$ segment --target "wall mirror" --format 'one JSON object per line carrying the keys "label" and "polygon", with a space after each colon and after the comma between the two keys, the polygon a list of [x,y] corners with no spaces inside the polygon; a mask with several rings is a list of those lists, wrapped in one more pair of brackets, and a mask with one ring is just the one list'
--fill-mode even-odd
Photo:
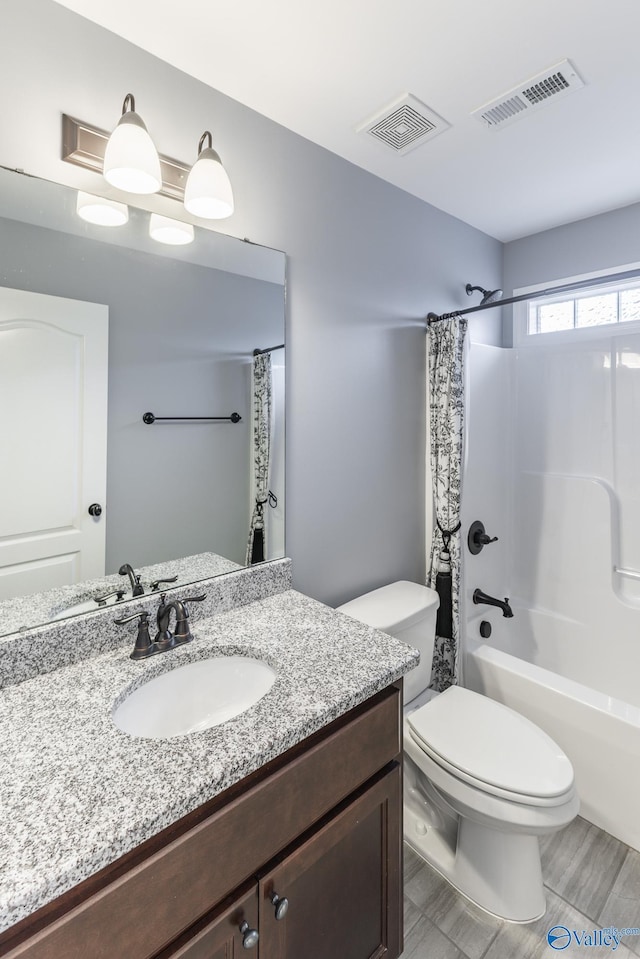
{"label": "wall mirror", "polygon": [[[177,587],[244,566],[256,488],[253,436],[254,351],[265,351],[271,359],[271,434],[269,488],[272,494],[264,508],[266,524],[265,560],[284,557],[284,254],[196,226],[194,241],[186,246],[167,246],[149,238],[150,213],[130,207],[128,224],[111,228],[87,223],[77,216],[77,190],[0,168],[0,329],[5,320],[5,337],[0,346],[3,397],[0,412],[4,467],[0,477],[0,636],[55,619],[44,593],[61,589],[75,613],[98,608],[92,596],[107,584],[129,588],[129,577],[118,573],[123,564],[148,571],[147,580],[172,576],[179,560]],[[61,399],[70,380],[85,378],[84,386],[98,391],[100,377],[70,361],[66,373],[59,363],[56,343],[41,350],[38,361],[31,362],[31,337],[49,324],[15,298],[23,295],[56,306],[94,304],[108,319],[108,364],[106,406],[106,490],[95,494],[72,462],[80,446],[99,464],[99,415],[76,408],[73,390],[67,407]],[[103,531],[102,570],[99,576],[77,574],[83,567],[53,554],[46,559],[44,579],[34,580],[24,546],[37,529],[51,540],[78,513],[84,515],[97,501],[102,511],[89,522]],[[57,442],[57,420],[82,422],[85,438]],[[40,517],[38,503],[49,499],[54,520]],[[7,344],[23,339],[17,361]],[[157,418],[151,426],[142,421],[149,411]],[[206,562],[188,560],[206,555]]]}

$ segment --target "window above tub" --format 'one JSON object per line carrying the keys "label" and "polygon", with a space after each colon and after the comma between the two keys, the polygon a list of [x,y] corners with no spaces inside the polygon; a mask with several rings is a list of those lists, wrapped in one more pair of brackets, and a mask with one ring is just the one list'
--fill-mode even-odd
{"label": "window above tub", "polygon": [[[549,290],[551,283],[514,291],[514,295],[532,294],[532,298],[514,305],[514,346],[539,345],[550,340],[557,342],[581,340],[604,335],[613,335],[640,330],[640,263],[618,268],[624,279],[611,278],[612,270],[606,271],[607,281],[602,280],[604,273],[571,277],[557,281],[553,285],[560,287],[593,279],[593,284],[582,285],[579,290],[552,293],[540,296],[538,291]],[[638,271],[636,276],[629,278],[628,273],[634,269]]]}

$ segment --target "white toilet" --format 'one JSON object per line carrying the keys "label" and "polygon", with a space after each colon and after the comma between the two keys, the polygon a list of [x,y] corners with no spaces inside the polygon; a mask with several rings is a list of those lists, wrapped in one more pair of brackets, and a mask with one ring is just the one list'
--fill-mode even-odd
{"label": "white toilet", "polygon": [[557,744],[533,723],[506,706],[465,688],[454,686],[439,694],[427,689],[431,675],[438,594],[431,589],[405,580],[382,587],[339,607],[341,612],[404,641],[420,650],[421,664],[404,677],[404,838],[410,846],[468,899],[497,917],[518,922],[529,922],[541,917],[546,910],[537,837],[563,828],[578,814],[579,804],[571,763]]}

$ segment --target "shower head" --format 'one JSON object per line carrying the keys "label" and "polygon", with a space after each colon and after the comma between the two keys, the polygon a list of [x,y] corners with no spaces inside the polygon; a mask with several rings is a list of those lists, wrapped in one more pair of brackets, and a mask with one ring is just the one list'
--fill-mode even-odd
{"label": "shower head", "polygon": [[498,301],[503,297],[503,289],[498,289],[491,291],[485,289],[479,286],[472,286],[471,284],[467,283],[465,288],[467,295],[471,295],[475,291],[480,291],[483,295],[480,305],[484,305]]}

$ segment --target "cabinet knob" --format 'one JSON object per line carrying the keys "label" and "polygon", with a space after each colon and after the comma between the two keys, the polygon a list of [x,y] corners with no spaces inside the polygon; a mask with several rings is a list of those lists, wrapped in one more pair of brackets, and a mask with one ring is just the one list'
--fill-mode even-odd
{"label": "cabinet knob", "polygon": [[242,944],[245,949],[250,949],[257,945],[259,938],[258,930],[250,928],[249,924],[245,919],[238,928],[243,937]]}
{"label": "cabinet knob", "polygon": [[92,503],[88,508],[88,512],[92,517],[96,518],[101,516],[102,510],[101,504],[96,503]]}
{"label": "cabinet knob", "polygon": [[275,909],[275,918],[278,922],[283,919],[287,913],[289,905],[289,900],[285,897],[280,898],[274,891],[271,896],[271,901]]}

